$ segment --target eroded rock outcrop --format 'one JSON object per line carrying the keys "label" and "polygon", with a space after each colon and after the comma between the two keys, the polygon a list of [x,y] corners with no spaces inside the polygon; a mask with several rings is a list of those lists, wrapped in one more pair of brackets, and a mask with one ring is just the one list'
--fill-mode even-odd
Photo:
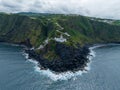
{"label": "eroded rock outcrop", "polygon": [[57,45],[56,43],[55,52],[59,57],[59,59],[52,60],[48,60],[44,58],[43,57],[43,56],[36,53],[35,52],[34,50],[26,50],[26,51],[29,55],[30,58],[34,58],[35,59],[40,63],[41,67],[41,68],[53,70],[52,71],[58,72],[73,71],[80,70],[84,70],[84,68],[89,61],[87,57],[87,56],[89,53],[90,52],[87,46],[81,48],[81,47],[76,48],[68,46],[67,46],[63,44],[58,43]]}

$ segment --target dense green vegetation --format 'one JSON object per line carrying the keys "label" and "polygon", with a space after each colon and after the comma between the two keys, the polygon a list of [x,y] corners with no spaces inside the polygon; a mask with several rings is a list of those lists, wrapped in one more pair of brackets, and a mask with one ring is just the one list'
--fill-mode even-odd
{"label": "dense green vegetation", "polygon": [[[77,44],[80,44],[81,46],[86,44],[101,43],[120,42],[120,23],[119,21],[115,21],[110,23],[103,22],[97,19],[91,19],[91,18],[78,15],[64,15],[46,14],[27,14],[23,13],[15,14],[7,14],[1,13],[0,16],[0,41],[4,41],[8,42],[17,43],[26,42],[24,41],[29,40],[32,46],[36,48],[40,47],[39,46],[44,44],[46,39],[48,39],[48,44],[46,45],[45,46],[49,47],[44,55],[47,58],[51,58],[52,56],[56,58],[57,57],[54,53],[55,44],[56,44],[54,37],[59,38],[61,34],[67,41],[62,43],[64,44],[76,47]],[[36,50],[38,53],[43,52],[43,50]],[[65,35],[66,32],[69,36]]]}

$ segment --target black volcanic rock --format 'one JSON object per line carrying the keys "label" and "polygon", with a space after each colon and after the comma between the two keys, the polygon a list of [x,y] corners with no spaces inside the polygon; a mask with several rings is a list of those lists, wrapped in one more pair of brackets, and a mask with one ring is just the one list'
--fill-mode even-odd
{"label": "black volcanic rock", "polygon": [[90,51],[89,51],[88,47],[86,47],[80,48],[82,47],[76,48],[70,47],[63,44],[58,43],[56,46],[55,51],[56,53],[60,58],[56,60],[50,60],[52,61],[44,59],[42,56],[36,53],[34,52],[36,51],[30,50],[26,50],[27,53],[29,53],[29,57],[32,58],[36,59],[40,64],[42,68],[47,69],[49,69],[56,72],[61,72],[70,71],[83,70],[86,65],[87,62],[88,64],[89,59],[88,61],[87,55],[88,55]]}

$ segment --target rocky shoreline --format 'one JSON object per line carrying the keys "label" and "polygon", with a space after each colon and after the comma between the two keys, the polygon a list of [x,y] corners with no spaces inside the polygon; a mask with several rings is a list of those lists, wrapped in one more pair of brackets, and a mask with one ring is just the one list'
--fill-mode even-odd
{"label": "rocky shoreline", "polygon": [[[29,54],[28,55],[28,58],[31,59],[35,60],[39,62],[39,65],[40,69],[46,70],[48,69],[56,73],[61,73],[69,71],[73,72],[81,70],[81,71],[85,71],[85,68],[90,61],[88,57],[90,54],[90,50],[89,48],[93,46],[99,47],[104,46],[109,43],[102,43],[101,46],[96,46],[101,44],[87,45],[82,46],[84,47],[80,47],[78,44],[78,48],[75,48],[71,46],[67,46],[61,43],[58,43],[55,48],[55,50],[56,54],[61,58],[59,59],[52,60],[48,60],[44,58],[43,57],[43,56],[37,53],[33,50],[29,49],[31,48],[31,46],[28,42],[27,44],[25,43],[15,43],[13,44],[19,45],[23,47],[24,47],[25,53]],[[120,44],[119,42],[113,42],[115,43],[110,43],[113,44]],[[3,43],[5,43],[4,41]]]}
{"label": "rocky shoreline", "polygon": [[[55,53],[61,58],[53,60],[48,60],[46,59],[41,55],[37,53],[33,50],[29,49],[32,47],[30,43],[26,42],[28,43],[23,43],[23,42],[21,43],[14,43],[14,44],[22,46],[21,45],[24,47],[25,53],[27,53],[29,58],[35,60],[39,62],[39,66],[41,70],[42,69],[47,70],[48,69],[56,73],[60,73],[69,71],[73,72],[81,70],[82,71],[86,70],[85,69],[85,68],[90,61],[88,57],[90,54],[90,49],[89,49],[90,47],[100,45],[100,44],[89,45],[85,45],[82,47],[81,48],[78,44],[78,48],[75,48],[71,46],[67,46],[61,43],[58,43],[55,48]],[[110,43],[113,44],[120,44],[119,42],[112,42],[114,43]],[[109,43],[103,43],[102,42],[103,46]],[[4,41],[3,43],[5,43]]]}
{"label": "rocky shoreline", "polygon": [[42,69],[49,69],[54,72],[59,73],[63,72],[70,71],[74,72],[80,70],[82,71],[86,69],[83,69],[86,67],[88,62],[90,62],[88,58],[86,57],[89,55],[90,51],[88,46],[80,47],[76,48],[64,45],[65,44],[60,44],[60,43],[56,45],[55,51],[56,53],[60,58],[55,60],[48,60],[42,57],[44,56],[37,54],[34,50],[26,49],[25,52],[28,53],[29,57],[30,58],[34,59],[39,62],[41,70]]}

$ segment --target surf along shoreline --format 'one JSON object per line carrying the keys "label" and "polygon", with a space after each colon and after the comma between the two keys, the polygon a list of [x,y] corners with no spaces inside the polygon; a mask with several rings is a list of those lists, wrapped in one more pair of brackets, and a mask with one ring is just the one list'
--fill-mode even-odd
{"label": "surf along shoreline", "polygon": [[[65,71],[61,71],[57,72],[58,71],[51,70],[51,68],[46,67],[42,66],[43,64],[48,65],[52,62],[46,62],[46,59],[44,63],[43,60],[45,59],[41,60],[42,59],[37,57],[40,55],[38,55],[34,52],[32,51],[34,50],[30,50],[30,48],[23,44],[18,44],[14,43],[16,44],[9,43],[8,44],[21,46],[24,47],[24,53],[28,55],[26,58],[26,59],[30,60],[37,61],[37,66],[40,68],[37,70],[49,70],[53,73],[58,74],[62,73],[60,74],[70,72],[75,73],[81,71],[82,72],[86,72],[90,69],[89,65],[90,66],[91,61],[94,56],[95,58],[95,54],[93,50],[96,48],[97,48],[110,45],[120,45],[119,43],[112,43],[98,44],[90,45],[86,47],[85,46],[83,50],[88,50],[85,54],[86,59],[85,57],[86,61],[82,64],[84,64],[82,68],[72,69],[74,70],[69,70],[69,69]],[[56,62],[59,63],[61,62]],[[55,62],[54,65],[56,64]]]}
{"label": "surf along shoreline", "polygon": [[33,50],[29,49],[25,50],[26,54],[27,52],[29,56],[29,59],[34,59],[38,61],[40,65],[40,67],[42,70],[46,70],[49,69],[55,73],[60,73],[69,71],[73,72],[80,71],[78,70],[84,71],[85,69],[83,68],[87,66],[87,62],[88,63],[90,62],[87,56],[89,55],[90,51],[88,47],[89,46],[85,46],[81,48],[81,47],[78,48],[68,47],[62,44],[58,44],[56,47],[55,53],[57,53],[61,59],[49,60],[46,59],[41,55],[37,53]]}
{"label": "surf along shoreline", "polygon": [[[75,72],[80,70],[83,71],[87,71],[85,67],[89,66],[87,64],[91,62],[89,59],[95,56],[90,54],[93,53],[93,49],[95,48],[102,47],[107,45],[116,44],[120,44],[118,43],[114,42],[116,43],[105,43],[86,45],[83,47],[81,48],[80,46],[78,49],[70,48],[72,47],[67,47],[63,45],[59,44],[58,47],[59,48],[61,49],[56,49],[56,53],[60,53],[60,56],[64,59],[62,60],[54,60],[50,61],[45,59],[40,55],[34,52],[34,50],[25,50],[26,54],[27,52],[29,56],[29,58],[34,59],[38,61],[40,65],[40,69],[42,70],[46,70],[48,69],[55,73],[62,73],[70,71],[71,72]],[[63,56],[65,57],[62,57]]]}
{"label": "surf along shoreline", "polygon": [[[71,72],[75,72],[80,70],[82,71],[86,70],[83,68],[87,66],[87,62],[88,63],[90,62],[87,56],[89,55],[90,51],[88,47],[89,46],[84,46],[83,48],[79,47],[78,49],[75,49],[71,47],[68,47],[62,44],[58,44],[57,49],[56,51],[60,51],[55,53],[57,53],[61,54],[62,57],[64,55],[63,60],[52,60],[52,62],[48,60],[45,60],[42,56],[38,54],[33,50],[31,50],[31,48],[29,44],[28,42],[28,44],[20,43],[14,43],[6,42],[2,42],[0,43],[5,43],[10,44],[14,46],[14,45],[17,46],[15,45],[20,46],[22,46],[24,50],[24,52],[28,54],[28,59],[32,59],[38,61],[39,64],[37,65],[39,66],[41,70],[46,70],[48,69],[57,74],[57,73],[61,73],[69,71]],[[66,53],[63,54],[63,52],[64,52]],[[80,60],[79,61],[79,62],[76,61]],[[76,60],[74,59],[77,58]],[[81,60],[82,58],[82,62]],[[74,56],[75,55],[77,56]],[[69,58],[66,58],[67,57]]]}
{"label": "surf along shoreline", "polygon": [[87,73],[90,69],[90,66],[92,62],[92,58],[95,57],[95,52],[94,52],[92,47],[89,48],[90,51],[88,56],[85,56],[88,58],[89,62],[87,62],[85,67],[81,70],[80,69],[75,71],[69,71],[61,72],[57,72],[53,71],[48,68],[46,69],[42,68],[39,62],[34,58],[30,58],[28,53],[24,52],[24,55],[27,60],[35,65],[34,68],[35,72],[37,72],[42,75],[44,75],[54,81],[63,80],[67,80],[73,78],[75,80],[77,76],[79,76],[83,74],[83,73]]}

